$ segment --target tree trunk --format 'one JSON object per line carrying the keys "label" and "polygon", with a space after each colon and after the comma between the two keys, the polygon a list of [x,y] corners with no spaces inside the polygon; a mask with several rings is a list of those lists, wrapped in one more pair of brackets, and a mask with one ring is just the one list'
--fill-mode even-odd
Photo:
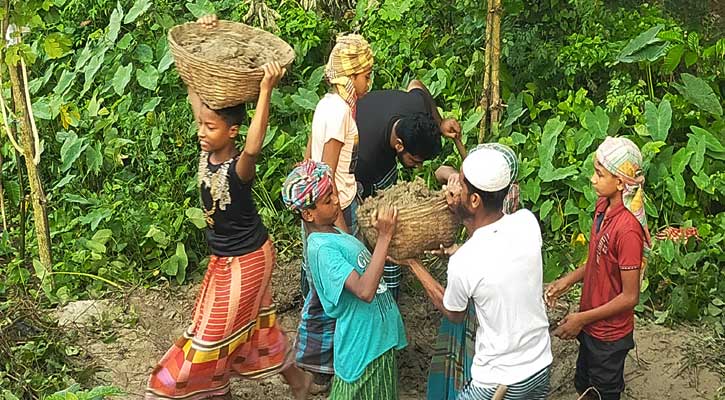
{"label": "tree trunk", "polygon": [[31,126],[30,116],[28,111],[31,106],[26,100],[26,90],[25,83],[21,80],[22,72],[19,65],[7,65],[11,82],[15,113],[18,120],[21,141],[31,194],[31,199],[40,260],[46,271],[51,272],[52,262],[50,240],[50,234],[47,216],[46,199],[42,186],[42,182],[38,168],[34,160],[36,156],[34,148],[35,142]]}

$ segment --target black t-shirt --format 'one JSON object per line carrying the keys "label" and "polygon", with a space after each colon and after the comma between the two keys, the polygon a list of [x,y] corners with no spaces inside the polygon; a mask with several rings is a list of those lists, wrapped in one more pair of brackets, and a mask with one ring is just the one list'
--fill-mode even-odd
{"label": "black t-shirt", "polygon": [[[256,209],[252,195],[252,182],[243,183],[236,173],[237,156],[231,163],[226,174],[227,178],[230,203],[226,205],[224,210],[220,209],[219,204],[213,204],[210,188],[202,184],[200,188],[202,203],[207,219],[206,238],[212,254],[220,256],[238,256],[250,253],[260,248],[267,240],[268,234]],[[223,164],[213,164],[207,161],[207,169],[213,173],[219,170]]]}
{"label": "black t-shirt", "polygon": [[414,89],[408,92],[397,90],[388,90],[372,91],[357,101],[356,122],[359,136],[358,159],[355,174],[356,180],[362,184],[363,189],[362,198],[368,197],[378,190],[383,189],[397,182],[397,157],[395,151],[390,145],[390,137],[393,126],[401,116],[422,112],[430,113],[430,104],[427,96],[421,89]]}

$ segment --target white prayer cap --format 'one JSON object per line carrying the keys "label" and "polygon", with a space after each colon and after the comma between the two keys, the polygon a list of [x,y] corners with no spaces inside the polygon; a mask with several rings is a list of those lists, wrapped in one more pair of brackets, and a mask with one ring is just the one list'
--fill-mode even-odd
{"label": "white prayer cap", "polygon": [[507,187],[515,180],[518,171],[518,164],[516,154],[508,147],[498,143],[481,144],[471,152],[464,161],[461,168],[466,180],[472,184],[476,188],[485,192],[494,192],[499,191]]}

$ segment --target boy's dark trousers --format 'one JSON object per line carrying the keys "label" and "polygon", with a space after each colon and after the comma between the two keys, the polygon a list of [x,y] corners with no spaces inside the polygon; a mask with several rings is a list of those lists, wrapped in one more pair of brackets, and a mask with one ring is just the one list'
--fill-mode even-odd
{"label": "boy's dark trousers", "polygon": [[577,338],[580,344],[575,376],[575,386],[578,393],[584,393],[588,388],[593,386],[599,391],[602,400],[619,400],[625,386],[624,381],[624,365],[628,351],[634,347],[633,332],[616,341],[606,342],[594,338],[582,331]]}

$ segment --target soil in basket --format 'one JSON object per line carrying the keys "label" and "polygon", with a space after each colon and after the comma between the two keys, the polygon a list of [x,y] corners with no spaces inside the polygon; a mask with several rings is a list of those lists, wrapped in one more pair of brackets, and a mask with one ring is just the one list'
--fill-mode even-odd
{"label": "soil in basket", "polygon": [[281,59],[282,56],[276,48],[267,42],[268,38],[257,35],[252,31],[247,33],[237,32],[219,32],[206,34],[202,31],[190,33],[180,40],[180,45],[193,54],[202,58],[222,63],[242,69],[254,69],[260,67],[266,63]]}

